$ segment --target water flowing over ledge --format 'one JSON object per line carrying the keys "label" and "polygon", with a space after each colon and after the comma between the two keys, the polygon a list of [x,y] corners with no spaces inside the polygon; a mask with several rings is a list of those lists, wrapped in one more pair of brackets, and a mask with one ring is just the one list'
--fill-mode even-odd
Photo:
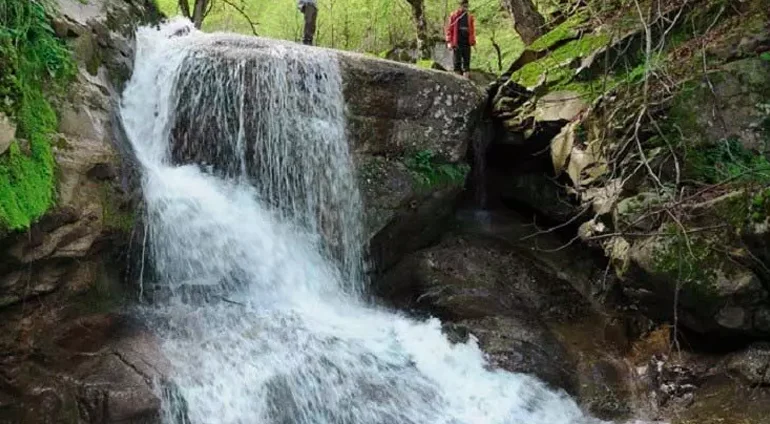
{"label": "water flowing over ledge", "polygon": [[[336,56],[328,51],[220,34],[206,35],[193,30],[188,22],[177,20],[155,29],[145,27],[138,32],[136,68],[122,101],[121,114],[128,136],[144,169],[144,188],[155,282],[170,289],[171,298],[140,310],[163,341],[163,350],[174,367],[171,379],[175,389],[164,401],[166,423],[303,423],[422,424],[426,423],[541,424],[592,423],[567,396],[550,390],[532,377],[489,369],[475,341],[453,345],[443,335],[437,319],[420,322],[367,304],[362,298],[362,213],[345,133],[344,103]],[[200,148],[189,135],[194,133],[216,141],[215,163],[175,165],[173,145],[192,158]],[[191,287],[204,287],[211,296],[191,300],[183,294]],[[254,43],[264,43],[259,56],[250,54]],[[209,47],[228,41],[226,53]]]}

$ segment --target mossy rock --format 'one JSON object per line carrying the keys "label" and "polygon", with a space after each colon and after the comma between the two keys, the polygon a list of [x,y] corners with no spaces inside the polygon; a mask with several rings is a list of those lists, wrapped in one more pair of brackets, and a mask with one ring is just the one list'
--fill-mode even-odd
{"label": "mossy rock", "polygon": [[10,116],[17,125],[16,140],[5,154],[0,157],[0,227],[15,230],[25,229],[34,221],[45,213],[54,203],[55,178],[51,139],[57,128],[57,117],[48,99],[62,93],[75,74],[75,66],[70,53],[61,41],[56,39],[49,23],[46,9],[39,3],[26,0],[12,0],[5,19],[0,25],[0,96],[3,112]]}
{"label": "mossy rock", "polygon": [[533,88],[543,83],[550,87],[564,86],[572,80],[576,73],[575,65],[578,60],[606,46],[610,40],[609,35],[600,33],[591,33],[562,45],[543,58],[528,64],[512,74],[510,80],[528,88]]}
{"label": "mossy rock", "polygon": [[740,252],[739,247],[732,247],[736,237],[728,232],[685,232],[676,224],[667,224],[658,230],[659,235],[635,242],[630,251],[630,256],[634,264],[644,270],[643,274],[636,274],[631,284],[647,293],[642,299],[645,309],[662,319],[671,319],[674,307],[673,299],[677,299],[676,307],[681,325],[701,333],[765,335],[770,329],[759,324],[755,317],[767,309],[766,301],[768,293],[755,273],[736,259]]}
{"label": "mossy rock", "polygon": [[566,40],[577,38],[580,34],[580,29],[587,20],[588,14],[584,11],[580,11],[563,22],[553,29],[536,40],[526,48],[529,50],[538,52],[547,50]]}
{"label": "mossy rock", "polygon": [[759,152],[766,151],[770,144],[770,63],[757,58],[752,58],[726,64],[703,80],[692,82],[684,86],[675,99],[669,115],[670,125],[680,128],[688,143],[703,145],[713,144],[732,139],[738,140],[744,148]]}

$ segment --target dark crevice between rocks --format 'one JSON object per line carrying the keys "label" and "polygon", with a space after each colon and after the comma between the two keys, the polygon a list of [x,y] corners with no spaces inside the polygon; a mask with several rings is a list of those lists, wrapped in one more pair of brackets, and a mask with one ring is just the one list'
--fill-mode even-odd
{"label": "dark crevice between rocks", "polygon": [[[754,336],[737,334],[734,332],[718,332],[700,333],[690,329],[685,326],[680,325],[677,330],[676,342],[684,349],[688,351],[709,354],[717,354],[722,355],[743,350],[757,340]],[[715,344],[715,340],[720,341]]]}
{"label": "dark crevice between rocks", "polygon": [[[520,133],[511,133],[504,128],[501,120],[492,116],[493,102],[499,87],[492,85],[489,90],[487,102],[480,127],[468,149],[466,159],[471,168],[465,191],[460,201],[460,207],[464,209],[501,210],[516,213],[537,223],[542,228],[557,226],[570,220],[577,211],[577,206],[563,189],[568,183],[567,176],[555,176],[550,153],[551,141],[568,121],[557,121],[533,123],[533,132],[527,137]],[[568,225],[556,233],[573,238],[581,222],[577,221],[572,225]],[[532,198],[539,198],[540,202],[533,202]]]}

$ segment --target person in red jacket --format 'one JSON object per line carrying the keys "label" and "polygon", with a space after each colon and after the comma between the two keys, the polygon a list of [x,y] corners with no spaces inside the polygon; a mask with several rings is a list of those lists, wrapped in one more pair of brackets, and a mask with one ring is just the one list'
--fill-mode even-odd
{"label": "person in red jacket", "polygon": [[469,0],[461,0],[459,4],[459,8],[450,15],[445,31],[448,48],[452,49],[454,53],[454,71],[468,78],[470,72],[471,52],[471,47],[475,46],[476,42],[475,25],[475,20],[468,10],[469,4]]}

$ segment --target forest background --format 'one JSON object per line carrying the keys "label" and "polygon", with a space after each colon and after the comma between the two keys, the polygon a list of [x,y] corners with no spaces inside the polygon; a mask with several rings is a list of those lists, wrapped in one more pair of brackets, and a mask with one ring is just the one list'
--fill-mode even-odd
{"label": "forest background", "polygon": [[[385,57],[395,49],[412,47],[417,35],[413,15],[412,1],[408,0],[318,0],[319,13],[316,45]],[[294,41],[300,41],[303,27],[303,18],[297,7],[296,0],[220,0],[211,2],[202,26],[204,32],[226,31]],[[471,0],[470,8],[477,21],[477,44],[472,63],[473,69],[491,73],[498,73],[515,59],[525,46],[514,30],[512,17],[500,0]],[[424,9],[426,30],[431,46],[443,39],[443,27],[448,17],[458,6],[458,0],[425,0],[421,3]],[[170,17],[181,13],[178,0],[156,0],[162,11]],[[559,7],[558,0],[545,0],[538,2],[537,7],[543,15],[548,16],[549,12]],[[419,65],[430,66],[430,61],[420,61]]]}

